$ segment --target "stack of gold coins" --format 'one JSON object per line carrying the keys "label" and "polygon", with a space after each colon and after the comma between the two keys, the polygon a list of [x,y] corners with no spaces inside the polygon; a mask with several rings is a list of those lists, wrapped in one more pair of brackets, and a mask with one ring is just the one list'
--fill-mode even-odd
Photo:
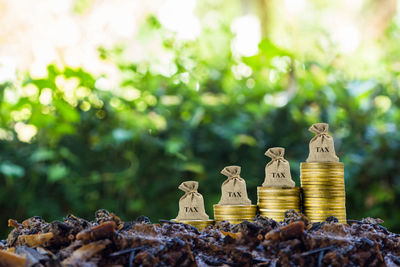
{"label": "stack of gold coins", "polygon": [[271,218],[277,221],[284,221],[284,212],[289,209],[293,209],[300,213],[300,203],[301,205],[300,196],[300,187],[288,188],[276,188],[262,187],[258,187],[257,190],[258,200],[258,204],[260,215],[266,217]]}
{"label": "stack of gold coins", "polygon": [[300,175],[303,192],[303,210],[306,216],[313,222],[317,222],[324,221],[327,217],[332,216],[336,217],[341,223],[346,223],[345,189],[344,178],[344,164],[339,162],[338,163],[324,162],[313,162],[309,163],[301,163],[300,168],[301,175]]}
{"label": "stack of gold coins", "polygon": [[187,224],[196,227],[198,230],[202,230],[207,227],[214,224],[214,220],[177,220],[173,219],[172,221]]}
{"label": "stack of gold coins", "polygon": [[218,222],[226,220],[230,222],[232,224],[238,224],[244,221],[251,221],[256,215],[257,206],[255,205],[219,205],[217,204],[213,206],[214,208],[214,217],[216,222]]}

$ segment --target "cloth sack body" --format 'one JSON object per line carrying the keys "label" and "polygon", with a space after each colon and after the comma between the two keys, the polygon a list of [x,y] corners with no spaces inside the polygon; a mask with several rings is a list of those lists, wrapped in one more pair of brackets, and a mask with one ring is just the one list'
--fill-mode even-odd
{"label": "cloth sack body", "polygon": [[209,218],[205,211],[204,204],[204,200],[201,194],[197,192],[198,188],[198,181],[186,181],[177,187],[186,193],[180,198],[179,203],[179,212],[176,220],[208,220]]}
{"label": "cloth sack body", "polygon": [[309,162],[339,162],[339,158],[337,156],[335,152],[334,141],[333,137],[328,134],[328,130],[329,126],[327,123],[317,123],[312,125],[308,130],[316,134],[311,140],[309,144],[309,155],[306,161]]}
{"label": "cloth sack body", "polygon": [[271,158],[271,161],[266,165],[265,170],[265,178],[264,182],[262,186],[264,187],[281,188],[292,188],[295,186],[295,182],[292,180],[289,162],[284,158],[285,149],[281,147],[273,147],[275,148],[270,148],[266,151],[265,155]]}
{"label": "cloth sack body", "polygon": [[220,200],[218,204],[221,205],[250,205],[251,201],[248,197],[247,192],[246,183],[244,179],[240,177],[241,166],[227,166],[220,172],[224,175],[228,177],[223,183],[221,187],[222,194]]}

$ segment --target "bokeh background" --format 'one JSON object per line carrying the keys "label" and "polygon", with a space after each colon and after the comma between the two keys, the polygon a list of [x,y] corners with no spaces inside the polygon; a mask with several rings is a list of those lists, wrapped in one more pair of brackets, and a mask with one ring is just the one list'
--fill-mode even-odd
{"label": "bokeh background", "polygon": [[390,230],[400,232],[400,106],[400,18],[398,1],[392,0],[197,0],[153,0],[149,1],[107,0],[0,0],[0,232],[4,238],[8,231],[7,218],[21,220],[38,214],[47,220],[59,219],[69,213],[91,219],[97,209],[104,208],[113,211],[125,220],[132,220],[143,213],[153,221],[173,218],[177,215],[179,198],[184,194],[176,188],[182,181],[194,179],[200,182],[199,191],[204,195],[207,212],[212,216],[212,205],[219,201],[221,185],[225,178],[220,172],[226,165],[240,165],[247,184],[250,198],[256,203],[256,187],[263,182],[265,164],[269,161],[263,154],[271,146],[284,146],[295,182],[299,185],[299,164],[308,156],[308,143],[312,135],[307,129],[313,122],[329,122],[339,157],[345,164],[348,218],[357,219],[370,216],[382,218]]}

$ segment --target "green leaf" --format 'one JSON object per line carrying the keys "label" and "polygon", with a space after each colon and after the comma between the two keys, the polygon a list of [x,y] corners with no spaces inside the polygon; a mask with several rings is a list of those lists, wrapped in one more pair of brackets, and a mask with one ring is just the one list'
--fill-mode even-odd
{"label": "green leaf", "polygon": [[129,140],[133,138],[133,132],[131,131],[120,128],[118,128],[113,130],[112,135],[115,140],[120,143],[120,142],[124,142]]}
{"label": "green leaf", "polygon": [[13,164],[14,163],[8,162],[3,162],[0,166],[0,173],[5,174],[3,175],[8,176],[20,178],[24,176],[25,172],[25,171],[21,166]]}
{"label": "green leaf", "polygon": [[69,173],[69,171],[67,167],[66,167],[62,164],[58,164],[50,167],[48,173],[48,180],[52,182],[55,182],[60,180],[66,177]]}
{"label": "green leaf", "polygon": [[56,155],[55,155],[54,151],[42,148],[40,148],[34,152],[31,156],[30,158],[32,162],[37,162],[49,160],[54,159]]}

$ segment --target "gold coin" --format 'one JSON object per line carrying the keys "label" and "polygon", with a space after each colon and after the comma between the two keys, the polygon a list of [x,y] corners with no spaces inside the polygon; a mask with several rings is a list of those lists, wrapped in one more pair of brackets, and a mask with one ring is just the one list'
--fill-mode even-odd
{"label": "gold coin", "polygon": [[313,216],[328,215],[336,214],[337,215],[341,215],[346,214],[346,210],[344,209],[340,209],[342,210],[314,210],[312,211],[308,210],[304,210],[304,213],[309,215],[312,214]]}
{"label": "gold coin", "polygon": [[[259,212],[269,212],[273,213],[276,212],[274,213],[281,212],[285,212],[289,210],[290,209],[272,209],[264,208],[259,210],[261,211]],[[299,208],[295,209],[291,209],[293,210],[297,210],[298,212]]]}
{"label": "gold coin", "polygon": [[325,174],[337,175],[341,175],[343,176],[345,172],[344,171],[343,169],[301,169],[300,172],[300,177],[317,174],[327,175]]}
{"label": "gold coin", "polygon": [[302,182],[307,181],[344,181],[343,175],[342,177],[338,176],[328,175],[316,175],[314,176],[300,177],[300,179]]}
{"label": "gold coin", "polygon": [[241,209],[214,209],[214,212],[231,213],[249,213],[256,212],[256,208],[252,208],[254,209],[249,209],[245,210]]}
{"label": "gold coin", "polygon": [[334,201],[336,202],[328,201],[324,201],[318,200],[320,201],[309,201],[309,199],[306,199],[308,200],[304,202],[303,205],[312,205],[310,206],[315,205],[331,205],[329,204],[336,205],[341,204],[345,205],[346,204],[345,200],[341,201]]}
{"label": "gold coin", "polygon": [[255,218],[255,216],[251,217],[215,217],[216,222],[217,220],[221,221],[226,220],[249,220],[249,221]]}
{"label": "gold coin", "polygon": [[263,195],[259,195],[261,194],[257,195],[262,198],[270,199],[285,200],[295,200],[300,198],[300,196],[279,196]]}
{"label": "gold coin", "polygon": [[336,168],[332,167],[334,168],[300,168],[300,173],[308,173],[319,172],[324,173],[331,172],[344,173],[344,168]]}
{"label": "gold coin", "polygon": [[315,198],[326,199],[337,198],[341,198],[345,199],[345,195],[344,193],[338,194],[320,193],[307,193],[309,194],[305,194],[305,198]]}
{"label": "gold coin", "polygon": [[213,209],[217,208],[228,209],[247,209],[256,208],[256,205],[220,205],[216,204],[212,206],[215,208]]}
{"label": "gold coin", "polygon": [[236,216],[232,215],[228,216],[220,216],[220,215],[218,216],[214,215],[215,219],[215,220],[219,220],[234,219],[251,219],[255,217],[257,215],[247,216]]}
{"label": "gold coin", "polygon": [[295,200],[300,198],[300,194],[296,195],[297,196],[292,196],[272,195],[259,194],[257,195],[259,198],[274,199],[284,199]]}
{"label": "gold coin", "polygon": [[301,193],[294,195],[274,195],[270,194],[258,193],[257,196],[260,197],[270,198],[274,198],[278,196],[278,197],[282,197],[290,199],[291,198],[299,198],[300,194]]}
{"label": "gold coin", "polygon": [[229,216],[235,217],[239,216],[244,217],[251,217],[256,215],[256,212],[253,213],[245,214],[238,213],[234,214],[226,214],[214,213],[214,216],[221,217],[231,217]]}
{"label": "gold coin", "polygon": [[330,176],[334,178],[344,178],[344,172],[329,171],[323,172],[307,172],[301,171],[300,175],[300,179],[307,178],[317,177],[321,178],[325,177]]}
{"label": "gold coin", "polygon": [[[279,213],[289,211],[286,209],[279,210],[265,209],[260,209],[260,212],[263,213]],[[300,209],[294,209],[295,211],[300,212]]]}
{"label": "gold coin", "polygon": [[303,206],[306,207],[314,208],[319,207],[326,207],[333,206],[331,207],[338,206],[336,207],[342,206],[344,207],[346,203],[347,202],[333,202],[335,203],[329,202],[325,202],[319,201],[321,202],[311,202],[303,203]]}
{"label": "gold coin", "polygon": [[257,201],[257,203],[265,204],[268,203],[279,205],[289,204],[291,205],[295,205],[301,202],[300,198],[287,200],[280,200],[264,198],[258,198]]}
{"label": "gold coin", "polygon": [[[316,198],[325,199],[329,197],[329,199],[344,199],[344,192],[338,193],[331,193],[333,194],[325,193],[320,193],[317,191],[305,191],[303,195],[303,200],[305,200],[309,198]],[[332,196],[334,197],[331,197]]]}
{"label": "gold coin", "polygon": [[300,201],[300,197],[299,197],[295,199],[276,199],[268,198],[258,197],[258,202],[270,203],[269,202],[280,204],[278,203],[299,203]]}
{"label": "gold coin", "polygon": [[301,181],[302,188],[304,191],[304,185],[309,186],[315,186],[324,187],[328,188],[337,187],[341,188],[345,186],[345,184],[343,180],[341,181],[332,181],[334,180],[327,181],[309,180],[305,181]]}
{"label": "gold coin", "polygon": [[345,192],[345,187],[344,185],[338,186],[334,186],[316,185],[303,185],[303,193],[306,192],[312,191],[313,190],[317,191],[324,190],[329,191],[327,190],[331,189],[333,193],[334,192],[336,191]]}
{"label": "gold coin", "polygon": [[345,193],[345,190],[343,189],[327,188],[304,188],[303,193],[306,192],[312,192],[329,193]]}
{"label": "gold coin", "polygon": [[324,181],[333,182],[343,182],[345,178],[336,176],[337,177],[331,176],[315,176],[311,177],[307,176],[308,177],[301,177],[301,182],[310,182],[317,181],[326,182]]}
{"label": "gold coin", "polygon": [[264,202],[264,203],[268,202],[279,203],[299,203],[300,201],[300,197],[299,197],[295,199],[277,199],[261,197],[258,197],[258,202]]}
{"label": "gold coin", "polygon": [[230,217],[234,218],[235,217],[242,218],[255,217],[256,215],[256,213],[250,214],[218,214],[214,213],[214,216],[215,218],[220,217]]}
{"label": "gold coin", "polygon": [[295,197],[299,195],[300,195],[300,191],[295,194],[279,194],[267,192],[258,191],[260,192],[257,192],[257,195],[268,196],[274,196],[289,197]]}
{"label": "gold coin", "polygon": [[308,185],[315,185],[330,186],[328,187],[335,186],[342,186],[342,188],[345,184],[343,180],[340,181],[336,180],[327,180],[323,181],[319,180],[314,180],[304,181],[305,180],[301,181],[301,184],[303,188]]}
{"label": "gold coin", "polygon": [[227,214],[215,213],[214,211],[214,216],[217,217],[224,217],[235,216],[248,217],[252,217],[256,215],[256,212],[252,213],[244,213],[246,214],[240,213],[233,213]]}
{"label": "gold coin", "polygon": [[339,194],[335,195],[334,194],[332,195],[327,194],[325,195],[309,193],[305,194],[304,193],[303,201],[309,200],[313,201],[312,200],[322,199],[320,200],[345,200],[345,196],[344,194],[340,195]]}
{"label": "gold coin", "polygon": [[345,203],[334,203],[330,205],[330,203],[308,203],[303,205],[304,209],[323,209],[331,207],[345,207]]}
{"label": "gold coin", "polygon": [[291,206],[287,205],[283,206],[284,205],[277,206],[279,205],[259,205],[259,209],[287,209],[285,210],[292,209],[299,209],[300,207],[300,205],[295,205]]}
{"label": "gold coin", "polygon": [[293,191],[299,191],[300,189],[300,187],[286,188],[281,188],[277,187],[279,188],[273,187],[266,187],[258,186],[257,188],[258,190],[273,191],[288,191],[286,192]]}
{"label": "gold coin", "polygon": [[315,201],[319,200],[326,201],[341,201],[345,200],[345,197],[340,196],[332,197],[319,197],[318,195],[312,194],[305,194],[303,198],[303,202],[310,201]]}
{"label": "gold coin", "polygon": [[345,196],[345,192],[334,192],[313,190],[309,190],[309,191],[304,192],[304,197],[302,198],[309,197],[317,197],[324,198],[333,196],[338,198],[343,197]]}
{"label": "gold coin", "polygon": [[304,173],[317,172],[343,172],[344,174],[344,168],[336,167],[320,167],[312,168],[308,167],[306,168],[302,167],[304,168],[300,168],[300,174]]}
{"label": "gold coin", "polygon": [[319,203],[333,203],[331,204],[345,203],[345,198],[304,198],[303,204],[308,204],[308,203],[312,204]]}
{"label": "gold coin", "polygon": [[228,215],[229,214],[244,214],[242,215],[249,214],[254,214],[256,213],[256,209],[249,211],[226,211],[214,210],[214,214]]}
{"label": "gold coin", "polygon": [[295,195],[299,193],[300,192],[300,188],[299,187],[291,188],[283,189],[285,188],[273,188],[257,187],[257,192],[269,193],[274,194],[282,194]]}
{"label": "gold coin", "polygon": [[214,206],[214,209],[232,210],[248,210],[255,209],[256,207],[256,205],[252,205],[250,206],[246,206],[248,207],[244,206],[240,207],[241,206],[234,207],[236,206]]}
{"label": "gold coin", "polygon": [[277,214],[273,214],[266,212],[264,213],[260,213],[261,216],[265,217],[274,218],[278,217],[282,218],[286,218],[285,217],[284,213]]}
{"label": "gold coin", "polygon": [[324,173],[319,174],[315,173],[315,174],[304,175],[300,175],[300,179],[301,181],[306,180],[322,180],[327,179],[331,180],[335,179],[340,180],[344,180],[344,175],[342,174],[334,174],[330,173],[322,174]]}
{"label": "gold coin", "polygon": [[320,184],[316,183],[317,184],[309,184],[305,183],[307,184],[302,184],[303,192],[306,190],[315,189],[320,189],[329,190],[327,189],[336,190],[345,190],[345,184],[343,183],[331,184],[333,183],[328,184],[324,183]]}
{"label": "gold coin", "polygon": [[346,209],[345,205],[329,205],[331,206],[326,205],[314,206],[304,205],[304,210],[317,210],[315,211],[322,210],[339,209]]}
{"label": "gold coin", "polygon": [[255,208],[251,209],[244,210],[242,209],[237,210],[231,209],[214,209],[214,212],[221,213],[252,213],[256,212],[257,209]]}
{"label": "gold coin", "polygon": [[344,165],[344,163],[340,162],[304,162],[300,163],[301,168],[302,167],[315,166],[339,166],[343,167]]}
{"label": "gold coin", "polygon": [[276,205],[262,204],[262,203],[259,205],[259,209],[271,209],[269,208],[274,209],[299,209],[301,205],[300,204],[300,203],[296,205]]}
{"label": "gold coin", "polygon": [[313,205],[315,206],[309,205],[304,205],[304,209],[307,210],[323,210],[340,209],[344,209],[346,208],[345,205],[341,204],[343,205]]}

